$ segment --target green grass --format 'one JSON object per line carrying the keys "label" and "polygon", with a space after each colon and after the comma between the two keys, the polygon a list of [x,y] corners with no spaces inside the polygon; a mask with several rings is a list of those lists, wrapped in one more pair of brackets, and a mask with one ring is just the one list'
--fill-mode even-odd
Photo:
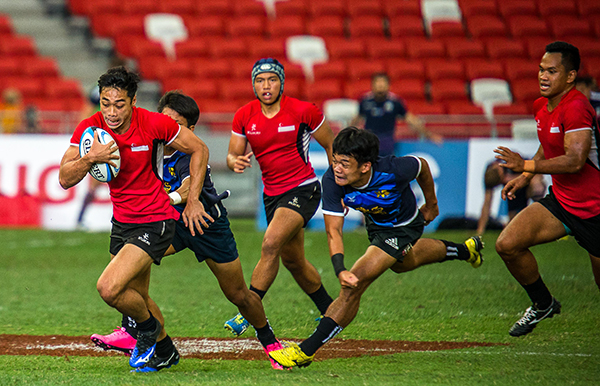
{"label": "green grass", "polygon": [[[305,384],[510,385],[597,384],[600,377],[599,291],[593,279],[588,256],[572,239],[535,247],[534,251],[545,281],[553,293],[564,304],[561,315],[543,323],[526,338],[511,338],[507,332],[529,304],[526,294],[510,275],[493,248],[497,233],[487,233],[486,237],[485,264],[477,270],[462,262],[435,264],[404,274],[384,273],[364,295],[356,320],[340,334],[340,338],[442,341],[475,341],[505,343],[510,345],[434,352],[415,352],[384,356],[320,361],[307,368],[284,372],[270,371],[267,361],[221,361],[184,358],[177,367],[154,374],[131,374],[123,357],[90,357],[0,356],[0,385],[184,385],[193,384],[262,385]],[[96,281],[108,261],[108,234],[27,230],[0,230],[0,334],[69,335],[89,335],[96,332],[106,333],[120,323],[119,313],[104,304],[95,289]],[[163,311],[169,334],[175,337],[230,337],[222,327],[223,322],[238,311],[225,299],[209,269],[196,261],[192,253],[187,251],[165,259],[160,267],[153,267],[151,294]],[[277,279],[265,299],[265,308],[277,335],[290,338],[305,338],[315,329],[317,313],[309,298],[303,294],[286,270],[282,268]],[[306,255],[322,274],[325,287],[335,297],[340,288],[329,261],[325,233],[306,232]],[[260,255],[262,233],[256,232],[251,221],[235,220],[233,225],[247,282]],[[368,244],[365,232],[358,231],[345,235],[347,265],[360,256]],[[425,236],[461,241],[470,235],[461,231],[445,231]]]}

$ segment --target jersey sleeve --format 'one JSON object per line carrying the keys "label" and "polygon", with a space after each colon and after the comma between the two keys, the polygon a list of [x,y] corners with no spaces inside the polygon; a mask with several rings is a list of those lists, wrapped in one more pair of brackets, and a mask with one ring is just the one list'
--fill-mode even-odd
{"label": "jersey sleeve", "polygon": [[563,124],[565,133],[573,131],[592,129],[595,116],[593,109],[587,100],[579,99],[574,99],[566,110],[565,110]]}
{"label": "jersey sleeve", "polygon": [[367,104],[365,103],[366,99],[364,97],[360,100],[359,105],[359,113],[358,111],[359,116],[364,117],[366,117],[367,113],[365,106]]}
{"label": "jersey sleeve", "polygon": [[88,118],[81,121],[77,126],[71,137],[70,142],[71,146],[78,146],[82,135],[84,130],[91,126],[101,127],[101,123],[98,120],[98,114],[101,113],[97,113],[92,116]]}
{"label": "jersey sleeve", "polygon": [[417,178],[421,170],[421,162],[419,158],[415,156],[405,156],[401,157],[395,157],[393,160],[393,167],[397,180],[401,183],[407,183]]}
{"label": "jersey sleeve", "polygon": [[232,124],[232,133],[239,136],[245,137],[245,127],[244,118],[243,118],[245,114],[243,113],[242,108],[235,113]]}
{"label": "jersey sleeve", "polygon": [[335,181],[332,167],[330,166],[323,176],[322,181],[323,190],[322,201],[323,215],[344,216],[344,209],[342,205],[342,199],[344,195],[344,191],[343,188],[336,184]]}
{"label": "jersey sleeve", "polygon": [[305,116],[304,119],[310,128],[311,133],[313,133],[319,129],[323,123],[325,119],[324,115],[320,109],[315,105],[311,103],[307,103],[307,108],[305,112]]}
{"label": "jersey sleeve", "polygon": [[191,156],[186,154],[186,155],[178,159],[175,165],[175,171],[179,177],[180,181],[182,182],[187,178],[190,176],[189,166],[191,158]]}

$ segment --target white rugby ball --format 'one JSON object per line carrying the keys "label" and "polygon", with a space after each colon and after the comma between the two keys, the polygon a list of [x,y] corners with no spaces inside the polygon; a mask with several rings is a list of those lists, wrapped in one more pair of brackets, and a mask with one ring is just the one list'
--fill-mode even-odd
{"label": "white rugby ball", "polygon": [[[90,126],[84,130],[79,143],[79,151],[81,158],[90,151],[94,138],[94,131],[98,132],[98,139],[101,144],[107,144],[114,140],[112,136],[108,132],[101,128]],[[97,163],[93,164],[89,171],[89,173],[92,177],[101,182],[108,182],[116,178],[120,170],[120,158],[112,160],[118,167],[114,167],[106,163]],[[115,151],[112,153],[120,157],[120,152],[117,146]]]}

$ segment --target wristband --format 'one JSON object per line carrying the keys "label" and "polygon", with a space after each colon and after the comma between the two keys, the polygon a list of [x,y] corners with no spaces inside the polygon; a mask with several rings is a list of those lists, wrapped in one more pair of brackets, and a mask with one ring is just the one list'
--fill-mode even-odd
{"label": "wristband", "polygon": [[534,173],[535,171],[535,161],[533,160],[526,160],[525,159],[523,168],[524,172]]}
{"label": "wristband", "polygon": [[334,271],[337,277],[343,271],[347,270],[344,265],[344,254],[340,253],[335,253],[331,258],[332,263],[334,268]]}
{"label": "wristband", "polygon": [[182,198],[179,193],[175,192],[171,192],[170,194],[169,192],[169,198],[173,201],[173,205],[176,205],[182,202]]}

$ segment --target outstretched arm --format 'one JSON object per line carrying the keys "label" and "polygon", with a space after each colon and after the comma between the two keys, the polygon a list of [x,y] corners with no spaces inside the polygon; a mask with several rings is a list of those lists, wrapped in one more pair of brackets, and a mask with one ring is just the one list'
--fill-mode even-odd
{"label": "outstretched arm", "polygon": [[237,173],[243,173],[247,167],[252,167],[250,161],[253,154],[252,152],[246,154],[247,140],[245,137],[234,134],[232,134],[230,138],[228,153],[226,161],[229,169]]}
{"label": "outstretched arm", "polygon": [[326,230],[330,254],[336,275],[338,278],[342,287],[357,287],[358,279],[353,273],[346,269],[343,262],[344,258],[343,231],[344,217],[342,216],[324,215],[325,226]]}
{"label": "outstretched arm", "polygon": [[439,209],[437,199],[435,192],[435,184],[427,161],[423,158],[419,157],[421,164],[421,170],[416,179],[417,182],[421,188],[425,199],[425,204],[422,205],[420,209],[424,217],[425,225],[427,225],[437,217],[439,213]]}

